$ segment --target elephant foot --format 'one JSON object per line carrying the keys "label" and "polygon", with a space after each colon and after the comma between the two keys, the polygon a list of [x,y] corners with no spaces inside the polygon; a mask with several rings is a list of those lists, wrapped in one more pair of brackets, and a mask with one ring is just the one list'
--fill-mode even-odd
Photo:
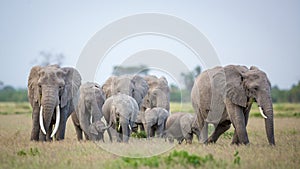
{"label": "elephant foot", "polygon": [[208,138],[207,142],[206,140],[207,144],[212,144],[216,143],[216,140],[215,140],[210,137],[211,138]]}
{"label": "elephant foot", "polygon": [[247,142],[242,143],[238,142],[235,142],[233,141],[232,140],[231,145],[238,145],[236,146],[243,145],[249,145],[251,143]]}

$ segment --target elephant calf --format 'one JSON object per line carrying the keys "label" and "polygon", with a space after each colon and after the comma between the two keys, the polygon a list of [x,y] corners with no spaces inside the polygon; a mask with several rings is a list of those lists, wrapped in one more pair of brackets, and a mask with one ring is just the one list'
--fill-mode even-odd
{"label": "elephant calf", "polygon": [[169,113],[166,109],[158,107],[157,107],[150,109],[151,108],[146,109],[146,111],[141,115],[142,117],[143,124],[146,130],[147,138],[154,137],[156,131],[156,135],[159,137],[163,137],[165,128],[165,124],[168,117],[169,117]]}
{"label": "elephant calf", "polygon": [[186,142],[190,144],[192,143],[193,135],[194,134],[196,134],[199,141],[200,137],[200,132],[199,128],[197,124],[197,116],[189,113],[176,112],[178,113],[174,113],[169,116],[166,122],[166,126],[165,133],[166,131],[166,136],[169,140],[171,143],[175,139],[177,140],[180,145],[184,139]]}
{"label": "elephant calf", "polygon": [[75,112],[72,113],[72,120],[75,127],[76,132],[78,140],[82,140],[83,139],[82,135],[82,131],[84,133],[87,140],[103,140],[103,134],[105,130],[110,127],[105,127],[104,123],[101,121],[102,113],[102,105],[104,104],[105,98],[104,93],[101,88],[97,83],[88,82],[80,86],[80,95],[77,107]]}
{"label": "elephant calf", "polygon": [[134,98],[125,94],[120,93],[112,96],[107,99],[104,104],[102,108],[103,114],[106,121],[106,122],[112,126],[108,131],[109,137],[110,137],[110,141],[112,141],[112,132],[116,135],[118,143],[119,141],[128,142],[131,131],[134,123],[138,114],[139,110],[138,104]]}

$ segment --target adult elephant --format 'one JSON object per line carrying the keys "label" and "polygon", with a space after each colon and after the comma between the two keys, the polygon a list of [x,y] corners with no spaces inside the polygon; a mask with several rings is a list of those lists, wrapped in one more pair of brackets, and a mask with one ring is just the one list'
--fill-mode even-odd
{"label": "adult elephant", "polygon": [[31,69],[30,74],[28,80],[28,98],[33,110],[32,115],[33,124],[32,122],[31,140],[40,141],[51,141],[54,135],[55,135],[56,140],[60,140],[64,139],[65,134],[66,122],[70,114],[74,111],[74,107],[76,103],[78,89],[81,84],[81,77],[79,73],[76,69],[68,67],[61,68],[57,65],[50,65],[45,67],[39,66],[35,66]]}
{"label": "adult elephant", "polygon": [[[207,143],[212,143],[216,142],[220,135],[230,128],[230,124],[232,123],[235,129],[232,144],[248,144],[249,142],[246,128],[248,121],[249,114],[253,101],[256,101],[262,115],[265,119],[265,127],[268,141],[270,145],[275,145],[273,117],[273,109],[271,97],[271,86],[266,74],[266,73],[253,66],[249,70],[246,66],[233,65],[229,65],[224,67],[216,67],[205,71],[196,78],[194,85],[192,89],[191,96],[193,107],[197,115],[203,141]],[[213,123],[215,126],[215,130],[207,140],[207,123]]]}
{"label": "adult elephant", "polygon": [[161,139],[164,135],[165,125],[167,119],[169,115],[169,113],[166,109],[158,107],[157,107],[150,109],[151,108],[146,109],[146,111],[145,112],[141,112],[143,119],[142,117],[143,124],[146,130],[147,138],[154,137],[154,136],[156,132],[157,137],[161,137]]}
{"label": "adult elephant", "polygon": [[141,106],[143,99],[147,93],[149,87],[147,83],[141,76],[137,75],[131,76],[133,75],[123,75],[119,76],[113,76],[109,77],[103,85],[102,88],[106,95],[106,98],[108,98],[119,93],[125,94],[134,98],[136,101],[139,107]]}
{"label": "adult elephant", "polygon": [[118,142],[122,141],[124,142],[128,142],[130,134],[131,134],[131,130],[136,119],[137,115],[139,111],[138,105],[135,100],[135,99],[128,95],[119,93],[108,98],[105,102],[102,108],[102,111],[105,119],[108,124],[113,127],[108,129],[108,133],[110,138],[110,141],[112,141],[112,133],[115,133]]}
{"label": "adult elephant", "polygon": [[147,94],[144,98],[143,105],[144,109],[149,108],[160,107],[166,109],[168,112],[170,109],[170,90],[168,84],[168,82],[164,76],[157,78],[156,76],[152,75],[147,75],[149,76],[145,76],[144,78],[149,86],[149,89]]}
{"label": "adult elephant", "polygon": [[102,107],[105,101],[105,95],[102,89],[99,84],[91,82],[84,83],[86,84],[81,85],[79,90],[80,94],[77,107],[75,112],[73,113],[72,114],[72,119],[76,132],[78,140],[82,140],[83,138],[82,133],[84,133],[87,140],[95,140],[93,141],[103,140],[103,134],[105,130],[110,127],[105,127],[104,123],[100,120],[103,116],[102,111]]}

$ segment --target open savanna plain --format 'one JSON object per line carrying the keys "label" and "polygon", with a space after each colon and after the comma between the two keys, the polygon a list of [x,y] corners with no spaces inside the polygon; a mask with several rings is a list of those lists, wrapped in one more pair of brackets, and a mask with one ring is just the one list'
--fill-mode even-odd
{"label": "open savanna plain", "polygon": [[[0,103],[0,168],[59,168],[156,168],[261,168],[282,168],[286,169],[295,168],[299,168],[300,164],[300,104],[274,104],[275,116],[275,132],[276,146],[268,146],[264,125],[264,119],[260,117],[259,111],[256,105],[253,105],[247,129],[249,135],[250,145],[246,146],[234,146],[230,144],[233,133],[233,127],[228,131],[222,135],[216,144],[206,145],[199,144],[196,139],[191,145],[183,144],[179,146],[176,142],[172,144],[156,140],[130,140],[129,144],[119,143],[109,143],[106,136],[106,143],[96,143],[89,141],[77,141],[75,131],[70,117],[67,124],[65,140],[61,141],[55,141],[48,143],[30,141],[31,123],[31,111],[28,103]],[[171,112],[180,111],[194,113],[189,103],[182,104],[176,103],[171,103]],[[161,154],[145,158],[134,158],[119,156],[123,152],[131,152],[138,157],[142,155],[149,156],[158,152]]]}

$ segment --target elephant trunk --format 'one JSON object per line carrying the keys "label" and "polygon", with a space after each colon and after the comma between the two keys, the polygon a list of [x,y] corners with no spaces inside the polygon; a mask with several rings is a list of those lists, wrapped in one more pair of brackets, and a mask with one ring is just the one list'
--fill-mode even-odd
{"label": "elephant trunk", "polygon": [[[54,117],[56,118],[55,127],[50,136],[52,138],[57,131],[59,126],[60,118],[60,110],[58,98],[58,91],[57,93],[57,97],[54,96],[56,95],[50,95],[42,96],[40,111],[40,115],[39,119],[40,127],[42,131],[45,135],[51,131],[52,129],[52,125],[51,127],[53,117]],[[54,112],[56,112],[56,115],[54,116]]]}
{"label": "elephant trunk", "polygon": [[265,116],[265,125],[266,133],[268,140],[269,144],[271,145],[275,145],[274,130],[274,122],[273,118],[274,116],[272,102],[270,97],[262,101],[261,108],[260,108]]}

